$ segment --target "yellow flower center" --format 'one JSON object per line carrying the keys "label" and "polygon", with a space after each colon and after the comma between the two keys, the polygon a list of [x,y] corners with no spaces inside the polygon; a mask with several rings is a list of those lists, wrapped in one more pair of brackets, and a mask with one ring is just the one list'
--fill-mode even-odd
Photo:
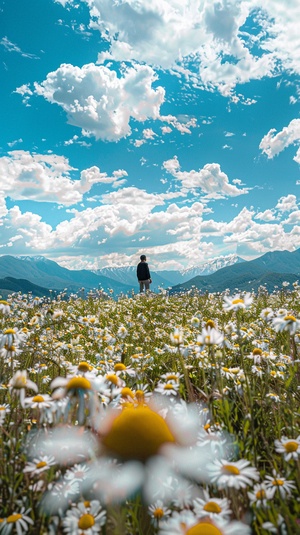
{"label": "yellow flower center", "polygon": [[275,486],[282,486],[284,485],[284,481],[281,479],[274,479],[272,483],[274,487]]}
{"label": "yellow flower center", "polygon": [[81,516],[78,521],[78,528],[82,530],[87,530],[93,526],[94,526],[95,522],[95,520],[93,516],[89,514],[85,514]]}
{"label": "yellow flower center", "polygon": [[240,471],[236,466],[229,464],[222,466],[222,472],[229,475],[239,475],[240,473]]}
{"label": "yellow flower center", "polygon": [[161,519],[163,517],[164,513],[164,512],[162,508],[158,508],[154,511],[153,516],[157,519]]}
{"label": "yellow flower center", "polygon": [[5,407],[4,406],[0,406],[0,411],[5,411]]}
{"label": "yellow flower center", "polygon": [[47,464],[45,461],[41,461],[36,464],[36,468],[39,469],[44,467],[48,465]]}
{"label": "yellow flower center", "polygon": [[259,348],[254,348],[252,352],[253,355],[260,355],[262,354],[262,350]]}
{"label": "yellow flower center", "polygon": [[167,376],[167,380],[170,381],[172,380],[177,382],[178,380],[178,376],[177,376],[174,374],[170,374]]}
{"label": "yellow flower center", "polygon": [[114,370],[117,371],[122,371],[126,370],[126,366],[123,363],[119,362],[118,364],[117,362],[114,366]]}
{"label": "yellow flower center", "polygon": [[287,315],[284,317],[284,321],[291,322],[296,322],[296,318],[292,315]]}
{"label": "yellow flower center", "polygon": [[232,302],[233,305],[243,303],[244,302],[243,299],[234,299]]}
{"label": "yellow flower center", "polygon": [[230,372],[230,369],[226,367],[222,367],[222,370],[227,373],[228,372]]}
{"label": "yellow flower center", "polygon": [[66,390],[77,389],[85,389],[87,390],[91,388],[91,383],[84,377],[74,377],[70,379],[66,387],[68,389]]}
{"label": "yellow flower center", "polygon": [[217,514],[221,513],[222,509],[220,507],[216,502],[212,501],[206,503],[203,509],[207,512],[211,513],[215,513]]}
{"label": "yellow flower center", "polygon": [[172,390],[174,387],[174,385],[170,383],[168,383],[164,385],[164,390]]}
{"label": "yellow flower center", "polygon": [[165,420],[158,414],[147,407],[138,407],[136,408],[127,408],[122,411],[120,415],[116,416],[109,431],[103,439],[103,443],[107,448],[122,458],[129,459],[137,459],[144,461],[150,457],[158,453],[161,446],[166,443],[176,442]]}
{"label": "yellow flower center", "polygon": [[0,304],[7,305],[8,305],[8,302],[4,300],[0,300]]}
{"label": "yellow flower center", "polygon": [[264,499],[266,496],[266,492],[262,489],[256,492],[256,498],[259,500]]}
{"label": "yellow flower center", "polygon": [[87,362],[83,361],[79,363],[78,367],[78,371],[85,373],[89,371],[90,370],[90,366]]}
{"label": "yellow flower center", "polygon": [[215,324],[213,320],[209,319],[206,323],[206,328],[210,327],[211,328],[215,328]]}
{"label": "yellow flower center", "polygon": [[11,515],[6,518],[6,522],[7,524],[10,523],[15,523],[22,518],[22,515],[20,514],[13,514]]}
{"label": "yellow flower center", "polygon": [[139,389],[138,389],[135,394],[137,400],[139,401],[143,401],[144,399],[144,391]]}
{"label": "yellow flower center", "polygon": [[15,334],[15,330],[11,328],[7,328],[9,329],[4,330],[4,334]]}
{"label": "yellow flower center", "polygon": [[115,385],[119,384],[118,383],[118,378],[116,374],[109,374],[107,375],[106,376],[106,380],[110,382]]}
{"label": "yellow flower center", "polygon": [[289,453],[297,451],[299,444],[295,441],[288,441],[284,446],[286,451]]}
{"label": "yellow flower center", "polygon": [[32,400],[34,402],[41,403],[39,402],[44,402],[44,397],[40,395],[37,395],[33,397]]}
{"label": "yellow flower center", "polygon": [[124,398],[129,397],[134,398],[134,394],[130,388],[129,387],[126,387],[122,388],[121,392],[121,396]]}
{"label": "yellow flower center", "polygon": [[186,531],[186,535],[222,535],[222,533],[214,524],[206,522],[199,522],[199,523],[193,526],[189,529]]}

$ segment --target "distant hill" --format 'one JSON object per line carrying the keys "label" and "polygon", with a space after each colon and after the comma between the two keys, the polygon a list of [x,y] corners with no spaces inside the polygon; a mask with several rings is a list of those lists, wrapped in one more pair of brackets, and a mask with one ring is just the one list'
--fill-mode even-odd
{"label": "distant hill", "polygon": [[43,297],[44,296],[51,296],[49,289],[36,285],[25,279],[17,279],[13,277],[7,277],[3,279],[0,279],[0,295],[5,298],[10,294],[20,292],[24,294],[31,292],[33,296]]}
{"label": "distant hill", "polygon": [[49,289],[53,289],[62,290],[66,288],[69,292],[76,292],[83,287],[87,290],[102,288],[106,292],[112,290],[118,294],[128,292],[132,290],[132,286],[126,284],[118,283],[104,276],[99,276],[88,270],[69,270],[59,265],[55,262],[42,257],[14,257],[9,255],[0,256],[0,278],[12,277],[18,279],[25,279],[39,286]]}
{"label": "distant hill", "polygon": [[291,284],[300,278],[300,249],[293,252],[285,251],[276,251],[263,255],[255,260],[238,263],[221,269],[212,274],[205,277],[201,276],[195,277],[184,283],[172,287],[171,293],[173,293],[190,290],[193,286],[202,291],[213,292],[221,292],[228,288],[231,292],[237,289],[243,291],[257,290],[260,285],[264,284],[269,292],[277,288],[275,287],[282,287],[282,282],[286,281]]}

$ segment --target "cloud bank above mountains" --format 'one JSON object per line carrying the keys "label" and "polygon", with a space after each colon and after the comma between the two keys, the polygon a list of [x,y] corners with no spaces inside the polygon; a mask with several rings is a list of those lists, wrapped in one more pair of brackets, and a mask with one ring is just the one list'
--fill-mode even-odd
{"label": "cloud bank above mountains", "polygon": [[[248,259],[273,249],[292,249],[300,247],[300,212],[297,199],[298,169],[300,162],[300,124],[299,113],[300,85],[295,80],[300,73],[299,36],[300,3],[295,0],[272,2],[265,0],[115,0],[46,0],[58,21],[51,28],[54,37],[59,35],[60,51],[41,52],[38,41],[32,51],[7,36],[0,43],[5,57],[21,57],[23,62],[42,62],[38,77],[26,69],[20,84],[13,87],[9,96],[32,117],[41,109],[57,118],[58,141],[47,141],[52,136],[45,123],[45,138],[32,125],[32,137],[22,129],[6,141],[6,149],[0,153],[0,254],[45,254],[68,267],[97,268],[102,266],[135,264],[140,253],[146,251],[158,268],[180,268],[200,263],[209,257],[235,252]],[[84,49],[85,42],[93,43],[93,54],[82,53],[76,65],[60,28],[73,32]],[[279,158],[286,158],[295,168],[283,188],[284,166],[276,171],[276,181],[264,175],[266,169],[274,169]],[[281,91],[285,94],[287,114],[283,116],[278,108],[268,109],[269,102]],[[262,88],[267,81],[272,84],[272,94],[266,94]]]}

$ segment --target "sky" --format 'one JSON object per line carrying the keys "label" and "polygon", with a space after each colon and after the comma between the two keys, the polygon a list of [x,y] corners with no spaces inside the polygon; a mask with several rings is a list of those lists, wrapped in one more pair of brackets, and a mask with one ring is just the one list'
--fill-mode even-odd
{"label": "sky", "polygon": [[294,250],[300,247],[300,119],[299,114],[300,92],[300,0],[130,0],[0,0],[0,61],[1,83],[0,112],[0,255],[44,256],[70,269],[91,269],[135,265],[144,253],[153,269],[180,269],[198,265],[216,257],[236,254],[248,260],[274,250]]}

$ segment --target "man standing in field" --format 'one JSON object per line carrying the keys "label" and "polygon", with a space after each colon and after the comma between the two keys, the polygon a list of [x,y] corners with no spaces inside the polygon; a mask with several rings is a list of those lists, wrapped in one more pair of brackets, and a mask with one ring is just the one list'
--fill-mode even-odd
{"label": "man standing in field", "polygon": [[140,293],[142,293],[145,291],[149,290],[150,286],[150,284],[152,281],[150,273],[148,264],[146,261],[146,257],[145,255],[141,255],[139,264],[137,266],[137,278],[139,282],[140,288]]}

